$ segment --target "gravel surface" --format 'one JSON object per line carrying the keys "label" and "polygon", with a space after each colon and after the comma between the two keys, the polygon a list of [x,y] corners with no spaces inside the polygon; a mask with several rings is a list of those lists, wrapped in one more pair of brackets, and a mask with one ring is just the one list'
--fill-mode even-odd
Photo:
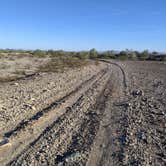
{"label": "gravel surface", "polygon": [[[166,129],[166,99],[166,67],[164,63],[156,62],[118,62],[112,61],[111,64],[117,63],[114,65],[120,69],[113,72],[116,74],[114,81],[115,81],[114,88],[114,93],[111,94],[110,98],[110,102],[107,103],[106,110],[106,114],[102,121],[104,123],[101,126],[92,149],[91,156],[88,161],[87,165],[91,166],[94,165],[118,165],[145,166],[149,165],[156,166],[164,166],[166,163]],[[122,87],[120,82],[124,82],[124,79],[126,83]],[[120,70],[123,70],[120,77],[117,75],[120,75]],[[116,81],[117,79],[120,81]]]}
{"label": "gravel surface", "polygon": [[2,135],[7,136],[0,141],[0,159],[1,165],[68,165],[81,165],[95,166],[99,165],[106,166],[123,165],[130,166],[164,166],[166,163],[166,129],[165,131],[166,123],[166,67],[164,63],[160,62],[114,61],[104,60],[98,65],[89,65],[80,69],[73,69],[61,74],[53,73],[42,74],[16,82],[0,84],[0,92],[1,130]]}
{"label": "gravel surface", "polygon": [[24,119],[26,119],[33,114],[46,107],[51,103],[66,95],[73,90],[79,85],[83,82],[90,78],[104,68],[104,65],[99,65],[98,67],[94,65],[90,65],[90,66],[79,69],[74,69],[67,72],[61,73],[42,73],[35,77],[25,80],[10,83],[0,84],[0,133],[2,134],[6,131],[13,129],[16,125]]}
{"label": "gravel surface", "polygon": [[130,106],[126,110],[127,125],[126,136],[126,146],[124,153],[124,159],[125,157],[124,163],[128,165],[154,165],[152,166],[161,165],[166,165],[166,65],[161,62],[137,62],[137,64],[131,62],[127,62],[129,63],[124,64],[124,69],[128,71],[129,86],[131,96],[129,102]]}

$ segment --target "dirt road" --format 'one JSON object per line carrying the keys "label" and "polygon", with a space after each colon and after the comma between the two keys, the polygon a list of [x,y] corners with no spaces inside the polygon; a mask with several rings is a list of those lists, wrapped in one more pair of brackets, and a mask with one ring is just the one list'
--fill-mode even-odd
{"label": "dirt road", "polygon": [[[35,101],[38,105],[32,105],[21,112],[23,116],[17,115],[17,110],[14,110],[12,115],[14,120],[11,122],[6,121],[6,128],[3,124],[1,128],[3,135],[0,145],[0,161],[1,165],[79,165],[97,166],[134,165],[151,165],[158,166],[166,164],[166,145],[165,132],[166,112],[165,108],[166,98],[166,67],[164,63],[156,62],[101,61],[99,66],[95,66],[87,67],[85,72],[79,71],[72,71],[70,76],[58,75],[57,80],[63,76],[65,81],[68,77],[75,80],[74,85],[71,81],[66,82],[62,80],[61,88],[59,88],[59,94],[57,90],[44,91],[48,94]],[[45,76],[43,75],[34,79],[34,85],[41,82],[43,85],[46,83]],[[26,80],[21,80],[17,83],[20,84],[20,91]],[[49,96],[47,102],[40,105],[39,101],[43,101]],[[10,111],[6,111],[4,115],[10,115]],[[22,108],[18,102],[17,108]],[[49,89],[54,87],[49,84]],[[62,91],[66,86],[66,92]],[[6,85],[1,85],[4,89],[4,86],[9,87]],[[14,91],[16,83],[12,89]]]}

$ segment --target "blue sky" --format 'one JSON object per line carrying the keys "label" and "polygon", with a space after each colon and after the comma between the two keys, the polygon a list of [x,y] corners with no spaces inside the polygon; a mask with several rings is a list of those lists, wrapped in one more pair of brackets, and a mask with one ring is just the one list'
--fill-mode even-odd
{"label": "blue sky", "polygon": [[53,49],[76,50],[87,50],[91,48],[95,48],[98,50],[120,50],[128,48],[131,49],[142,50],[146,49],[166,52],[166,0],[0,0],[0,48],[33,49]]}

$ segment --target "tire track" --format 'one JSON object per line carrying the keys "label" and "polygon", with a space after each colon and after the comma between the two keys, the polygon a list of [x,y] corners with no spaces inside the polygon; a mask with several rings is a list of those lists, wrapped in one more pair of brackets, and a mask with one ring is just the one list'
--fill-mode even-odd
{"label": "tire track", "polygon": [[[66,164],[73,163],[70,159],[74,157],[71,156],[77,156],[74,162],[76,164],[81,164],[79,163],[85,164],[88,158],[91,149],[91,145],[92,145],[98,130],[99,130],[100,122],[103,114],[105,110],[105,103],[112,87],[108,87],[109,83],[108,82],[98,97],[95,103],[90,108],[86,114],[83,114],[78,112],[84,99],[84,96],[90,89],[88,88],[84,95],[80,96],[72,106],[68,107],[62,115],[55,121],[51,125],[47,125],[48,127],[43,131],[41,133],[37,139],[33,140],[26,149],[19,151],[24,154],[29,154],[35,150],[31,147],[35,147],[36,144],[43,143],[39,140],[48,139],[48,133],[56,126],[56,130],[54,130],[55,133],[54,140],[60,140],[60,143],[57,142],[57,146],[54,150],[54,153],[60,151],[62,152],[53,156],[55,157],[54,164],[58,165],[61,163]],[[17,132],[26,128],[30,124],[34,121],[38,120],[53,109],[58,107],[74,94],[77,94],[80,89],[87,86],[92,80],[96,79],[93,85],[98,83],[98,81],[109,71],[107,66],[107,70],[101,71],[99,77],[96,75],[91,78],[83,83],[83,85],[78,86],[75,90],[59,100],[53,103],[48,107],[38,113],[26,121],[23,121],[23,123],[19,123],[20,127],[18,126],[17,130],[6,133],[6,136],[11,137]],[[100,60],[105,63],[110,64],[117,66],[120,70],[122,74],[123,78],[123,84],[125,89],[124,93],[127,88],[126,77],[125,73],[122,67],[116,63],[110,62],[104,60]],[[23,162],[16,162],[18,161],[22,161],[21,156],[25,155],[19,155],[8,165],[15,165],[14,163],[18,164]],[[50,143],[44,143],[43,147],[50,146]],[[72,132],[72,136],[69,134],[65,134],[68,132]],[[98,114],[93,110],[99,110]],[[26,157],[23,157],[24,161],[26,160]],[[109,92],[105,95],[105,91]],[[74,122],[74,126],[70,125]],[[39,151],[42,151],[42,146]],[[75,129],[72,128],[76,125]],[[48,154],[49,152],[45,153]],[[43,159],[38,159],[41,160]]]}
{"label": "tire track", "polygon": [[127,90],[128,86],[127,85],[127,81],[125,72],[123,68],[118,64],[110,61],[104,60],[100,60],[100,61],[111,64],[116,66],[121,70],[123,77],[123,84],[125,89]]}
{"label": "tire track", "polygon": [[105,113],[108,116],[104,116],[102,120],[102,126],[101,124],[93,146],[92,149],[93,149],[88,160],[86,164],[87,166],[91,166],[112,165],[121,165],[122,156],[121,153],[123,150],[123,144],[125,137],[124,133],[126,129],[125,127],[126,125],[126,112],[125,114],[126,106],[126,96],[128,100],[128,94],[127,92],[128,90],[126,74],[124,70],[119,64],[105,60],[100,60],[103,62],[109,64],[111,64],[112,67],[111,67],[113,75],[114,76],[112,82],[111,80],[111,85],[113,86],[112,90],[108,98],[109,102],[107,103]]}
{"label": "tire track", "polygon": [[[101,78],[95,82],[91,87],[91,88],[86,91],[83,96],[81,96],[79,100],[75,102],[75,104],[71,107],[66,110],[65,114],[60,117],[49,128],[42,133],[40,137],[25,150],[24,153],[29,154],[32,152],[27,150],[31,147],[33,153],[33,146],[38,143],[40,148],[40,146],[41,146],[41,150],[43,149],[41,145],[42,144],[42,142],[49,137],[48,132],[53,133],[54,137],[53,142],[58,140],[58,138],[62,139],[61,144],[60,142],[59,146],[63,146],[63,139],[64,141],[66,140],[66,147],[68,143],[69,144],[70,144],[70,140],[69,143],[66,139],[67,139],[71,140],[67,137],[61,137],[64,135],[64,131],[72,131],[73,126],[70,124],[74,123],[76,125],[78,122],[81,126],[85,123],[84,118],[85,114],[83,110],[86,109],[84,107],[85,104],[81,104],[89,91],[93,91],[96,89],[96,86],[103,86],[103,81],[100,84],[99,81]],[[23,162],[17,162],[20,157],[19,155],[14,161],[9,164],[12,164],[16,163],[18,164]],[[108,79],[108,73],[107,75],[105,74],[104,78],[102,78],[103,80],[107,79]],[[80,132],[80,131],[78,127],[78,131],[74,131],[77,133]],[[26,155],[26,158],[23,154],[24,157],[24,159],[28,158]],[[92,94],[92,92],[88,95],[91,96]],[[57,151],[59,151],[59,149],[57,146]],[[56,150],[54,147],[54,154]],[[50,130],[54,127],[53,131]],[[48,143],[45,143],[45,147],[47,144]],[[84,108],[84,109],[79,108],[82,107]],[[80,121],[83,120],[83,123]],[[84,119],[79,119],[82,118]],[[22,161],[21,158],[20,160]],[[63,122],[64,120],[64,124]],[[77,128],[76,126],[75,128]]]}
{"label": "tire track", "polygon": [[101,120],[105,111],[106,102],[111,91],[110,80],[111,79],[109,79],[101,92],[98,96],[95,103],[89,108],[87,113],[86,113],[84,118],[79,128],[78,132],[73,135],[72,137],[72,141],[69,146],[66,150],[62,155],[58,155],[55,159],[55,165],[61,164],[66,165],[86,165],[91,149],[92,146],[99,128]]}
{"label": "tire track", "polygon": [[93,80],[97,78],[98,75],[101,75],[105,73],[106,71],[104,70],[100,72],[93,76],[88,80],[87,80],[77,87],[71,92],[65,96],[59,99],[52,103],[48,106],[42,110],[37,112],[36,114],[26,120],[22,120],[14,129],[4,134],[4,137],[10,139],[10,137],[20,131],[20,130],[25,128],[26,126],[34,121],[38,120],[47,113],[61,105],[69,98],[72,97],[70,96],[76,94],[79,90],[85,86]]}
{"label": "tire track", "polygon": [[[60,100],[59,105],[57,105],[57,102],[53,103],[46,109],[42,110],[40,114],[38,113],[31,118],[30,121],[26,121],[22,124],[18,124],[20,125],[14,130],[5,134],[11,139],[11,144],[12,144],[16,143],[13,141],[17,140],[16,146],[10,147],[6,154],[6,158],[7,156],[11,156],[11,158],[13,158],[17,155],[22,152],[25,147],[28,146],[29,143],[34,141],[35,140],[29,137],[30,140],[24,140],[24,138],[21,139],[20,137],[26,135],[29,129],[31,129],[31,127],[37,131],[36,127],[46,128],[44,127],[45,126],[50,126],[44,131],[48,131],[50,127],[51,126],[49,124],[53,121],[54,123],[55,119],[55,115],[53,115],[55,109],[58,115],[58,111],[59,113],[59,117],[63,116],[63,112],[64,113],[66,109],[65,109],[67,106],[67,110],[70,110],[70,103],[72,104],[73,101],[77,101],[75,104],[77,104],[78,100],[80,100],[80,96],[88,90],[92,85],[96,83],[106,74],[106,70],[102,70],[102,71],[76,88],[76,89],[66,96],[61,99]],[[9,160],[4,157],[2,161],[5,163]],[[13,155],[12,153],[12,150],[16,148],[16,151],[17,150]],[[38,133],[42,133],[43,132],[40,128],[38,132]],[[33,133],[28,136],[31,136],[35,134]],[[51,121],[49,122],[48,121],[50,117]],[[0,154],[2,151],[0,147],[0,149]],[[46,117],[49,115],[49,118]],[[21,144],[20,146],[20,142],[22,142]],[[35,133],[37,136],[38,134]],[[44,125],[43,127],[42,125],[44,124]],[[18,150],[17,149],[19,149],[21,150]]]}

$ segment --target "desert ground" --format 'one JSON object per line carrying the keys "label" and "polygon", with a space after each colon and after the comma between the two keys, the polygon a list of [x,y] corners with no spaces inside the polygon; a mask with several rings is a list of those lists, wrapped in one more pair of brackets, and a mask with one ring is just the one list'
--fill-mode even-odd
{"label": "desert ground", "polygon": [[25,166],[57,165],[78,166],[119,166],[123,165],[128,166],[162,166],[166,165],[166,66],[165,62],[146,61],[136,61],[100,60],[97,63],[92,61],[85,65],[74,68],[70,67],[62,72],[46,72],[38,70],[39,66],[44,65],[51,59],[47,58],[41,58],[21,56],[5,56],[0,59],[0,165]]}

